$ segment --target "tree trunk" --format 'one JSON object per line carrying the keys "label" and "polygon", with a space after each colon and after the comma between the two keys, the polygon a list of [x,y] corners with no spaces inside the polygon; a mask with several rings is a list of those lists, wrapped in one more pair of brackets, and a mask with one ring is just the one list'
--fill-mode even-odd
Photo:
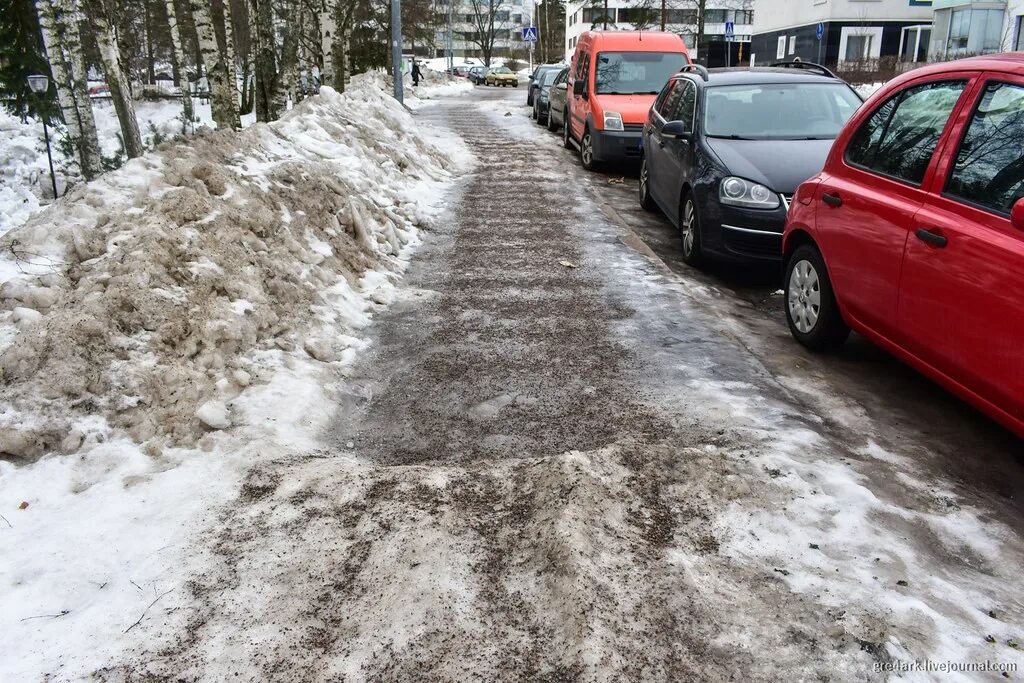
{"label": "tree trunk", "polygon": [[275,92],[275,110],[282,113],[287,107],[287,101],[297,102],[298,52],[298,46],[302,25],[301,15],[302,10],[298,3],[293,0],[286,4],[283,13],[283,22],[286,28],[283,44],[280,68],[280,85]]}
{"label": "tree trunk", "polygon": [[210,90],[212,116],[218,127],[239,129],[241,127],[233,93],[233,86],[229,78],[229,70],[223,54],[219,48],[216,37],[210,4],[207,0],[191,0],[191,8],[198,36],[200,51]]}
{"label": "tree trunk", "polygon": [[279,115],[276,98],[276,92],[278,85],[274,39],[273,9],[271,0],[251,0],[251,12],[255,29],[254,33],[255,57],[255,108],[257,120],[265,122],[276,120]]}
{"label": "tree trunk", "polygon": [[37,0],[37,11],[48,57],[55,80],[58,97],[70,141],[75,151],[82,176],[87,180],[96,177],[102,170],[98,139],[86,83],[84,60],[82,56],[79,21],[80,15],[75,6],[66,0]]}
{"label": "tree trunk", "polygon": [[238,66],[235,48],[233,14],[230,0],[223,0],[223,7],[225,34],[225,58],[228,69],[228,74],[235,105],[237,110],[239,103],[239,91],[237,81],[237,70]]}
{"label": "tree trunk", "polygon": [[336,40],[337,26],[337,14],[340,10],[333,0],[320,0],[319,24],[322,58],[321,78],[323,83],[336,87],[335,79],[336,67],[336,61],[333,49],[340,46]]}
{"label": "tree trunk", "polygon": [[101,0],[89,0],[86,6],[95,36],[107,83],[111,93],[114,106],[120,124],[125,152],[129,158],[136,158],[142,155],[144,151],[138,124],[128,85],[121,63],[119,50],[114,37],[113,31],[107,10],[108,6]]}
{"label": "tree trunk", "polygon": [[194,120],[194,109],[190,91],[191,87],[191,81],[188,76],[188,68],[185,60],[184,43],[181,28],[178,21],[174,0],[166,0],[166,5],[174,60],[179,76],[179,85],[181,92],[184,118],[191,124]]}

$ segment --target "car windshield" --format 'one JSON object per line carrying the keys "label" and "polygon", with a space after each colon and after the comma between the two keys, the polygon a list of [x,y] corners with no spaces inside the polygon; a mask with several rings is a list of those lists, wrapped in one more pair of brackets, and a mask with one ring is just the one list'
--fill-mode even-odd
{"label": "car windshield", "polygon": [[709,87],[706,92],[704,116],[704,133],[711,137],[758,140],[803,139],[834,139],[862,102],[848,86],[842,83],[772,83]]}
{"label": "car windshield", "polygon": [[595,90],[597,94],[658,94],[670,77],[681,69],[687,62],[686,55],[678,53],[643,52],[603,52],[598,54],[595,78]]}
{"label": "car windshield", "polygon": [[506,67],[499,67],[501,68],[494,69],[491,73],[502,74],[512,74],[511,70]]}

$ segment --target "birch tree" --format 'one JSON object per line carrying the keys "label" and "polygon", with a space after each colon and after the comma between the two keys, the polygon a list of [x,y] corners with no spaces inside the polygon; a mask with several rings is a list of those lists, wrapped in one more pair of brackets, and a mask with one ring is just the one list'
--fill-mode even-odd
{"label": "birch tree", "polygon": [[144,151],[138,124],[128,82],[121,64],[120,52],[116,43],[108,11],[110,0],[87,0],[86,8],[94,33],[107,84],[111,94],[114,107],[119,121],[125,153],[130,158],[136,158],[142,155]]}
{"label": "birch tree", "polygon": [[166,7],[169,25],[173,56],[179,77],[184,119],[190,122],[194,120],[194,109],[190,91],[191,82],[187,74],[187,66],[185,57],[184,44],[181,28],[178,21],[174,0],[166,0]]}
{"label": "birch tree", "polygon": [[238,67],[237,56],[235,45],[233,11],[231,0],[222,0],[223,4],[223,11],[225,35],[225,61],[228,68],[228,76],[234,100],[234,105],[237,111],[240,103],[240,94],[237,85],[237,71]]}
{"label": "birch tree", "polygon": [[86,73],[80,34],[81,15],[73,0],[37,0],[36,7],[47,55],[55,81],[59,102],[70,142],[76,154],[82,176],[87,180],[96,177],[102,170],[100,148],[86,82]]}
{"label": "birch tree", "polygon": [[255,112],[258,121],[269,122],[278,118],[276,90],[278,86],[277,61],[275,47],[274,21],[272,0],[251,0],[250,9],[250,16],[253,27],[252,31],[255,50]]}
{"label": "birch tree", "polygon": [[190,5],[198,37],[200,55],[205,69],[210,92],[212,116],[218,127],[239,129],[241,126],[234,95],[234,85],[230,78],[230,70],[224,54],[218,44],[213,21],[211,5],[207,0],[191,0]]}

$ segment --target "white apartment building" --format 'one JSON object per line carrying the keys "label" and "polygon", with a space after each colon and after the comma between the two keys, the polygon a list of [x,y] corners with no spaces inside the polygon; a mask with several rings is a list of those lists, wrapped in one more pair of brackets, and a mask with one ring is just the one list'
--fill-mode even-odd
{"label": "white apartment building", "polygon": [[926,58],[931,40],[932,0],[757,0],[751,48],[755,65],[797,58],[829,65],[897,56],[905,61],[922,61]]}
{"label": "white apartment building", "polygon": [[[682,36],[694,59],[702,59],[720,52],[720,59],[724,63],[727,21],[734,24],[734,43],[749,44],[753,28],[754,2],[750,0],[708,0],[705,18],[704,46],[694,46],[697,27],[697,13],[695,3],[666,0],[666,30]],[[566,4],[566,57],[571,57],[581,34],[591,30],[660,30],[661,16],[661,3],[650,0],[608,0],[608,10],[606,18],[603,3],[597,5],[591,0],[569,0]],[[733,47],[733,53],[749,54],[748,48],[737,45]]]}
{"label": "white apartment building", "polygon": [[[522,40],[522,28],[530,25],[530,21],[533,9],[533,0],[503,0],[495,6],[495,33],[492,57],[507,57],[525,54],[527,47]],[[479,45],[473,38],[477,31],[476,19],[472,5],[464,0],[455,0],[453,11],[453,53],[456,63],[467,57],[482,58],[482,51]],[[433,47],[434,57],[445,57],[447,47],[447,27],[442,20],[442,25],[437,31]]]}

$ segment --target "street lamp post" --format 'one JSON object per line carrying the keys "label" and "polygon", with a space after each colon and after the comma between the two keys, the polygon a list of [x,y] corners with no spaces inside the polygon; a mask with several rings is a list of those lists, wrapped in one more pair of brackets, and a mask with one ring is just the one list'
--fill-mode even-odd
{"label": "street lamp post", "polygon": [[58,198],[57,189],[54,171],[46,116],[39,105],[43,95],[49,90],[49,78],[45,75],[36,74],[27,76],[28,84],[33,93],[37,96],[37,112],[42,120],[44,129],[44,137],[46,145],[48,161],[54,200]]}

